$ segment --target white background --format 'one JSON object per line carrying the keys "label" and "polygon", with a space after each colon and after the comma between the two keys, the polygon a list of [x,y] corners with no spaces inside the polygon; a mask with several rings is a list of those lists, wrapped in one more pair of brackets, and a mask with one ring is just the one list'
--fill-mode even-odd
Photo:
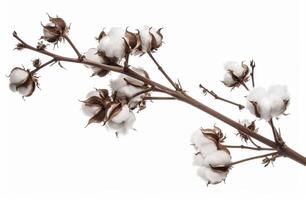
{"label": "white background", "polygon": [[[193,148],[189,144],[189,137],[192,131],[201,126],[210,128],[215,123],[222,128],[227,135],[229,144],[240,144],[240,139],[234,135],[234,130],[204,113],[180,102],[159,102],[149,103],[146,110],[137,115],[136,131],[118,139],[110,132],[99,125],[92,125],[85,129],[88,118],[82,115],[79,100],[95,87],[108,87],[107,79],[89,78],[91,72],[82,66],[68,63],[64,64],[66,71],[55,66],[41,70],[39,80],[42,90],[35,91],[34,95],[24,101],[18,94],[9,92],[7,75],[14,66],[30,66],[30,61],[38,57],[45,60],[49,59],[28,51],[17,52],[12,50],[16,42],[10,34],[15,29],[23,39],[35,45],[42,32],[40,21],[47,21],[46,12],[59,16],[72,23],[70,36],[82,52],[96,45],[94,38],[105,27],[118,26],[136,28],[146,25],[164,28],[165,43],[155,55],[160,62],[173,78],[179,78],[185,89],[193,96],[216,109],[237,120],[244,116],[251,116],[246,112],[239,112],[237,108],[213,100],[209,96],[203,97],[197,85],[202,83],[224,96],[243,102],[243,96],[247,94],[243,89],[231,92],[220,83],[223,74],[222,63],[228,60],[242,60],[255,59],[257,64],[256,73],[257,84],[266,86],[275,83],[287,84],[292,97],[292,102],[288,111],[290,115],[282,118],[277,122],[288,145],[305,155],[305,98],[306,8],[305,3],[292,0],[257,1],[219,1],[163,1],[159,0],[149,1],[59,1],[21,1],[11,0],[2,2],[1,9],[1,51],[2,64],[0,70],[1,111],[0,142],[0,199],[75,200],[108,199],[224,199],[270,199],[293,197],[299,199],[305,196],[305,187],[306,171],[304,166],[285,158],[278,159],[273,167],[264,168],[260,160],[242,164],[233,168],[224,184],[206,187],[204,182],[196,176],[196,170],[192,165]],[[154,80],[167,84],[145,54],[142,58],[134,57],[130,63],[145,67]],[[59,53],[74,57],[73,51],[61,44],[59,49],[54,49]],[[233,161],[248,156],[251,152],[232,151]],[[264,122],[260,122],[260,132],[267,137],[271,137],[270,129]]]}

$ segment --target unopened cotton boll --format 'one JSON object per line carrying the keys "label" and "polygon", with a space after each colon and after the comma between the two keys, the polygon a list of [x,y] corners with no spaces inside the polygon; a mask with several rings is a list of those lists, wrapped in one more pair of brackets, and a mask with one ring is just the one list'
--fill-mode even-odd
{"label": "unopened cotton boll", "polygon": [[229,153],[223,150],[220,150],[213,152],[205,157],[204,161],[204,165],[209,166],[225,166],[229,165],[231,161],[231,157]]}
{"label": "unopened cotton boll", "polygon": [[212,168],[203,166],[204,167],[199,167],[197,171],[197,174],[209,184],[217,184],[225,180],[227,176],[228,172],[229,171],[225,171],[213,170]]}
{"label": "unopened cotton boll", "polygon": [[43,25],[43,34],[44,34],[41,38],[51,43],[55,43],[55,44],[63,40],[64,35],[68,33],[69,32],[69,28],[66,24],[64,20],[62,18],[56,17],[54,18],[49,16],[49,20],[50,22],[45,25]]}

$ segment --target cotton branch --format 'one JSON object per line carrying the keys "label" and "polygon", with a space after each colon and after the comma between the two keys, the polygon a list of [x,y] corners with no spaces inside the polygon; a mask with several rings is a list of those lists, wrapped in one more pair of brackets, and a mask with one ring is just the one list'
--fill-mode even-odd
{"label": "cotton branch", "polygon": [[206,95],[207,93],[214,97],[215,99],[220,100],[233,105],[238,107],[239,109],[240,110],[241,110],[245,107],[243,105],[236,103],[232,101],[226,99],[219,96],[214,92],[211,90],[209,90],[202,85],[201,83],[199,86],[203,91],[203,94]]}
{"label": "cotton branch", "polygon": [[[280,145],[279,143],[274,142],[263,136],[245,127],[229,117],[226,116],[203,104],[185,93],[183,93],[164,71],[154,58],[150,52],[149,55],[164,75],[172,85],[176,89],[174,90],[169,88],[145,77],[137,73],[130,69],[123,70],[124,67],[119,65],[114,65],[100,64],[93,62],[87,61],[79,58],[71,58],[52,53],[44,49],[37,48],[27,44],[23,40],[19,38],[16,32],[14,32],[13,35],[22,45],[18,45],[23,48],[31,50],[51,57],[57,61],[63,61],[67,62],[76,63],[94,66],[101,69],[121,73],[140,81],[148,85],[157,89],[161,92],[169,95],[174,98],[178,100],[186,103],[194,107],[199,109],[208,114],[222,121],[232,127],[242,132],[252,138],[259,141],[264,144],[276,150],[278,152],[267,154],[257,157],[245,159],[245,160],[249,160],[258,158],[266,156],[279,154],[285,156],[294,160],[306,166],[306,158],[300,154],[296,152],[284,144]],[[238,161],[231,164],[233,165],[245,161]]]}

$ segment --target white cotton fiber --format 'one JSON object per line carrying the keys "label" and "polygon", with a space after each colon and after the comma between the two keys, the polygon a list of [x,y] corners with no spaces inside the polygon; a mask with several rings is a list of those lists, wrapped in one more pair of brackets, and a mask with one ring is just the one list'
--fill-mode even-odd
{"label": "white cotton fiber", "polygon": [[231,157],[228,152],[226,152],[222,150],[218,150],[206,156],[204,161],[204,165],[209,166],[224,166],[230,164],[231,160]]}
{"label": "white cotton fiber", "polygon": [[197,171],[197,174],[203,179],[209,183],[214,184],[220,183],[221,182],[226,179],[227,173],[228,172],[225,172],[215,171],[208,167],[199,167]]}
{"label": "white cotton fiber", "polygon": [[26,71],[22,69],[16,68],[12,70],[12,73],[11,71],[9,78],[10,76],[10,83],[13,84],[21,84],[25,82],[29,76],[29,73]]}

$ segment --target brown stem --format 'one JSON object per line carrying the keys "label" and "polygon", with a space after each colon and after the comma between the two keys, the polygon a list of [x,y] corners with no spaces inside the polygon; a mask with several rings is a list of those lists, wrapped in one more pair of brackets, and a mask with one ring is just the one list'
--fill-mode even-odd
{"label": "brown stem", "polygon": [[276,150],[272,148],[253,147],[241,145],[222,145],[228,148],[238,148],[243,149],[256,150],[260,151],[267,150]]}
{"label": "brown stem", "polygon": [[156,60],[153,56],[151,52],[148,52],[148,54],[153,61],[161,72],[171,84],[177,91],[178,88],[176,84],[174,82],[169,76],[163,69],[161,66]]}
{"label": "brown stem", "polygon": [[66,35],[62,36],[66,39],[75,52],[80,60],[82,60],[82,56],[78,49],[76,47],[68,36],[69,35]]}
{"label": "brown stem", "polygon": [[142,99],[147,100],[176,100],[176,98],[172,97],[145,97]]}
{"label": "brown stem", "polygon": [[32,75],[39,71],[40,69],[44,68],[44,67],[49,65],[50,64],[57,61],[56,60],[54,57],[53,59],[52,59],[49,61],[43,64],[38,67],[37,67],[33,70],[31,72]]}
{"label": "brown stem", "polygon": [[277,155],[279,153],[277,152],[272,152],[274,153],[270,153],[257,156],[251,157],[237,161],[231,163],[230,166],[231,166],[241,163],[252,160],[262,158],[269,156]]}
{"label": "brown stem", "polygon": [[255,82],[254,78],[255,80],[254,75],[254,69],[256,65],[254,60],[251,60],[250,64],[251,68],[251,71],[252,69],[250,76],[251,74],[252,85],[254,89],[255,86]]}
{"label": "brown stem", "polygon": [[306,166],[306,158],[292,149],[285,145],[280,146],[280,145],[272,141],[267,138],[262,136],[263,135],[255,132],[245,127],[237,122],[226,116],[212,109],[186,94],[176,90],[171,89],[158,83],[146,78],[130,69],[124,71],[122,66],[116,66],[103,64],[99,64],[92,62],[78,59],[74,58],[70,58],[58,55],[45,50],[41,50],[29,45],[19,38],[16,32],[14,32],[13,36],[24,45],[24,48],[29,49],[42,54],[47,55],[54,58],[58,61],[63,61],[67,62],[91,65],[99,68],[120,73],[127,75],[143,82],[153,87],[159,91],[169,95],[175,98],[180,101],[184,102],[222,121],[232,127],[244,133],[254,139],[259,141],[264,144],[274,149],[278,150],[279,154],[290,158],[301,164]]}
{"label": "brown stem", "polygon": [[277,130],[274,125],[273,118],[271,118],[269,122],[270,126],[271,126],[274,138],[274,141],[281,146],[284,145],[284,142],[282,138]]}
{"label": "brown stem", "polygon": [[238,110],[242,110],[244,107],[243,105],[236,103],[232,101],[226,99],[219,96],[214,92],[211,90],[209,90],[206,88],[201,84],[199,86],[202,90],[203,88],[203,92],[205,96],[206,94],[207,93],[214,97],[215,99],[220,100],[233,105],[238,107],[240,109]]}
{"label": "brown stem", "polygon": [[147,93],[153,90],[153,88],[151,87],[149,88],[148,88],[136,93],[128,99],[130,99],[130,100],[142,94]]}

